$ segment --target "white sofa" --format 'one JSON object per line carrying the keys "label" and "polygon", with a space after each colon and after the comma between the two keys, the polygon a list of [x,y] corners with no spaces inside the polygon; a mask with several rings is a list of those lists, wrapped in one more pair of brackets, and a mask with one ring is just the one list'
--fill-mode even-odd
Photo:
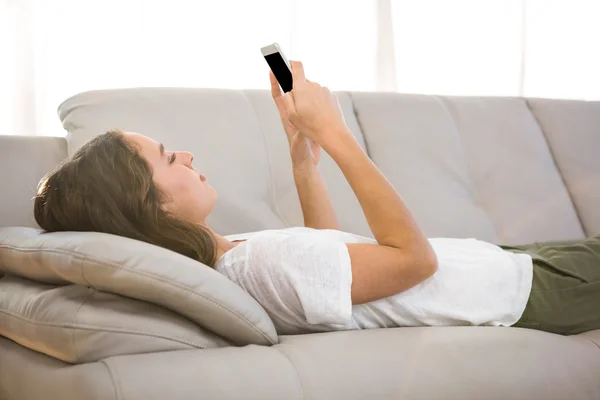
{"label": "white sofa", "polygon": [[[102,313],[103,304],[121,316],[122,330],[132,332],[128,317],[142,309],[148,319],[176,321],[171,325],[151,327],[164,333],[160,342],[138,345],[150,328],[144,325],[123,347],[113,338],[80,334],[71,340],[86,349],[86,357],[69,347],[72,333],[40,335],[49,326],[67,329],[50,315],[66,298],[61,295],[87,289],[77,278],[53,279],[41,264],[13,263],[10,233],[21,230],[38,241],[32,212],[33,198],[38,179],[91,138],[113,127],[143,133],[163,142],[167,148],[189,150],[195,154],[194,167],[207,176],[220,197],[208,223],[222,235],[302,225],[302,215],[293,180],[286,139],[269,92],[197,89],[140,88],[85,92],[66,100],[58,110],[68,137],[0,136],[0,227],[22,227],[0,233],[0,339],[0,400],[72,399],[261,399],[490,399],[600,400],[600,330],[569,337],[526,329],[481,327],[427,327],[384,329],[289,336],[269,335],[269,323],[261,313],[260,324],[269,341],[249,337],[243,328],[213,309],[195,319],[177,314],[178,308],[144,299],[132,300],[106,288],[107,300],[87,309],[91,316]],[[537,99],[453,97],[343,91],[338,94],[348,125],[375,163],[402,195],[428,237],[474,237],[500,245],[580,238],[600,233],[600,102]],[[343,230],[372,237],[357,200],[332,159],[325,153],[320,166]],[[242,314],[256,305],[225,285],[214,296]],[[175,330],[185,326],[186,334],[199,340],[184,342],[173,339]],[[168,257],[157,248],[156,257]]]}

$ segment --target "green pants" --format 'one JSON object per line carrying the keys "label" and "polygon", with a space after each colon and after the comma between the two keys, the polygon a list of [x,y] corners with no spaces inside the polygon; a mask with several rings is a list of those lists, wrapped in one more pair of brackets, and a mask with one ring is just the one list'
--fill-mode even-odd
{"label": "green pants", "polygon": [[514,326],[541,330],[549,332],[567,335],[600,329],[600,235],[584,239],[539,243],[517,246],[499,246],[506,250],[517,253],[527,253],[533,257],[533,277],[532,290],[523,315]]}

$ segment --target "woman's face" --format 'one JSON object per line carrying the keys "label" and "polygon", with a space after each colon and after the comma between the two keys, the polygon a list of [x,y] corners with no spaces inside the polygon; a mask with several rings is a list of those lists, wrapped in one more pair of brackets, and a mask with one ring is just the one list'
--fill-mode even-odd
{"label": "woman's face", "polygon": [[213,208],[217,198],[217,191],[209,185],[205,177],[197,172],[192,165],[193,155],[188,152],[174,152],[163,148],[162,144],[141,134],[126,132],[124,137],[128,141],[133,142],[139,147],[141,156],[149,163],[153,172],[153,181],[166,195],[165,201],[162,206],[166,210],[186,220],[204,224],[206,218]]}

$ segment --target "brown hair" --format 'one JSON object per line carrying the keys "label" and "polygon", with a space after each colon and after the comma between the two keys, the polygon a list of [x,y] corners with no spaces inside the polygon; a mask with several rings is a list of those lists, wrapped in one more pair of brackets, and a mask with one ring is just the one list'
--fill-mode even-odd
{"label": "brown hair", "polygon": [[217,256],[217,241],[209,230],[199,224],[184,220],[164,210],[161,204],[165,196],[152,180],[152,168],[139,153],[134,143],[128,143],[121,131],[113,130],[96,137],[84,145],[71,157],[63,162],[40,181],[34,203],[34,217],[39,226],[46,231],[92,231],[118,235],[142,241],[169,249],[213,267]]}

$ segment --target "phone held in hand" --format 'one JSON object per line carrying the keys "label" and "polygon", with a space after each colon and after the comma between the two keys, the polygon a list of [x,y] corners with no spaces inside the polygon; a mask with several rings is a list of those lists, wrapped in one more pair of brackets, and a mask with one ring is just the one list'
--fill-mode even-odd
{"label": "phone held in hand", "polygon": [[261,48],[261,51],[265,59],[284,92],[286,93],[292,90],[293,84],[291,69],[291,65],[283,53],[277,42]]}

